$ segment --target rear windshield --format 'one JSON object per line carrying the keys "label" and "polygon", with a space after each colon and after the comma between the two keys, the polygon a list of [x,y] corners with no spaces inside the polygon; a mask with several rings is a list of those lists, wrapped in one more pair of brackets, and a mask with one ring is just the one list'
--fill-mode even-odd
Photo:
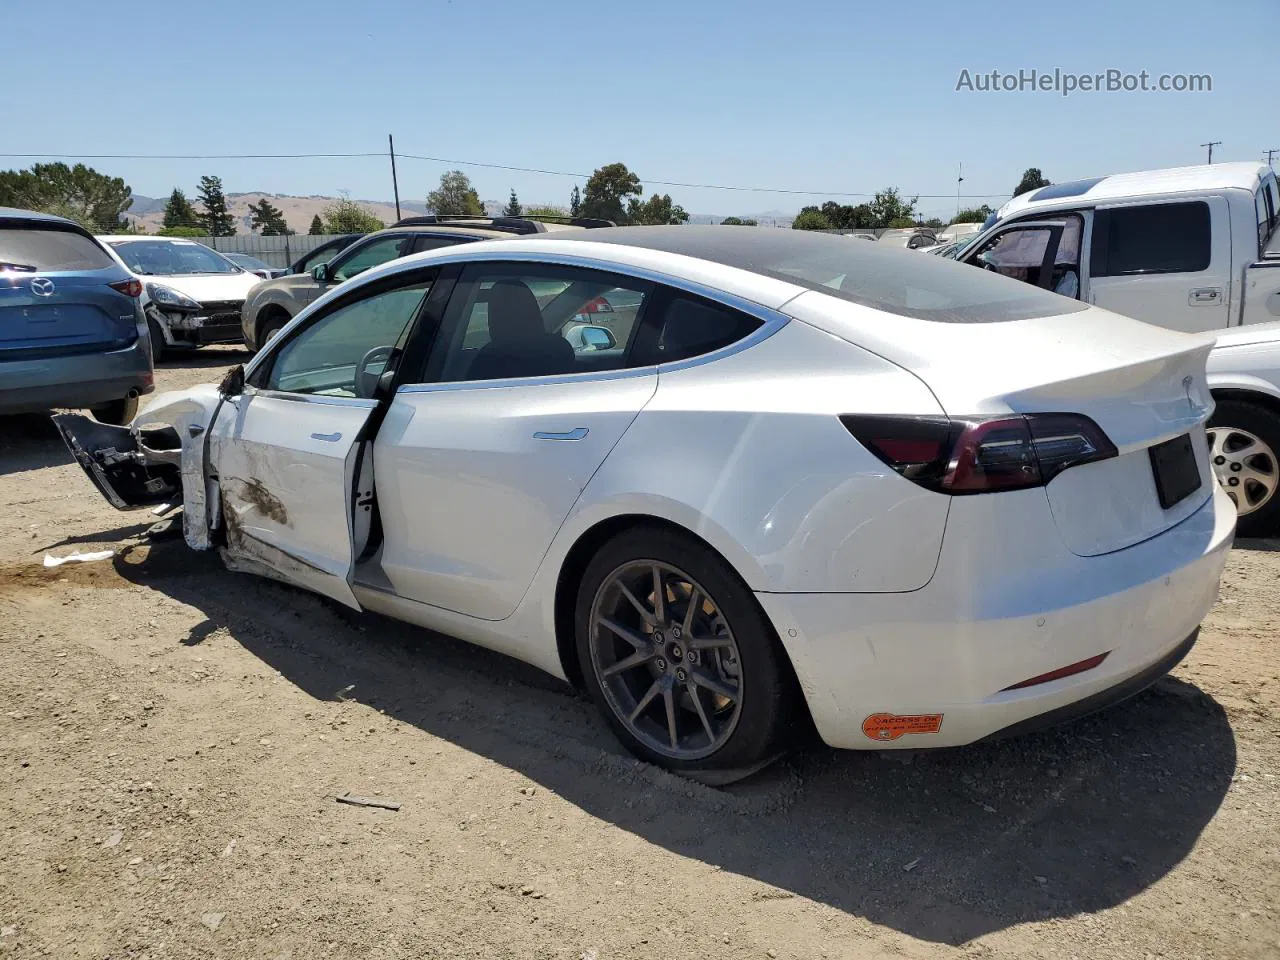
{"label": "rear windshield", "polygon": [[101,270],[115,266],[114,260],[93,240],[72,230],[0,227],[0,270],[37,271],[44,272]]}

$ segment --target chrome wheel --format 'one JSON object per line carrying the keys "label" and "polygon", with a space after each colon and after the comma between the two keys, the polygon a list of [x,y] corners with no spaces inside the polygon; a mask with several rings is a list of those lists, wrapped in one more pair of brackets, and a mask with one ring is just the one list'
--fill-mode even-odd
{"label": "chrome wheel", "polygon": [[741,657],[733,633],[715,600],[688,573],[660,561],[636,560],[614,570],[599,587],[591,607],[589,645],[591,664],[610,708],[630,733],[654,752],[675,760],[698,760],[714,754],[732,736],[742,709]]}
{"label": "chrome wheel", "polygon": [[1237,427],[1221,426],[1207,429],[1211,459],[1216,477],[1236,506],[1241,517],[1259,510],[1272,499],[1280,482],[1280,474],[1275,453],[1269,445],[1253,433]]}

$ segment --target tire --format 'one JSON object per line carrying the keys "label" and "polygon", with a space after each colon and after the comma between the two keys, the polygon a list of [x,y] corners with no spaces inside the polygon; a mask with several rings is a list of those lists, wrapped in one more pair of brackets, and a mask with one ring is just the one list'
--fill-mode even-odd
{"label": "tire", "polygon": [[[1267,407],[1246,400],[1225,399],[1218,401],[1215,412],[1208,424],[1211,460],[1218,479],[1237,505],[1239,512],[1237,532],[1240,537],[1268,537],[1280,534],[1280,416]],[[1253,449],[1246,445],[1254,442]]]}
{"label": "tire", "polygon": [[140,399],[136,396],[119,399],[90,409],[95,419],[102,423],[112,425],[125,425],[132,421],[137,414]]}
{"label": "tire", "polygon": [[289,323],[292,318],[282,313],[275,313],[261,324],[257,344],[257,351],[262,350],[269,342],[275,336]]}
{"label": "tire", "polygon": [[[712,783],[725,783],[749,774],[781,755],[801,719],[798,686],[775,632],[747,586],[718,554],[694,538],[667,529],[640,527],[620,534],[602,546],[585,569],[576,601],[574,621],[576,648],[587,691],[619,740],[633,755],[669,770]],[[655,591],[651,571],[656,564],[664,576],[665,616],[656,627],[652,621]],[[632,583],[631,595],[649,611],[644,617],[617,584]],[[602,616],[624,630],[632,640],[600,624]],[[687,619],[693,589],[704,597]],[[697,637],[701,649],[687,650],[682,644]],[[606,672],[624,660],[637,662],[612,673]],[[736,700],[713,691],[707,684],[736,694]],[[670,718],[675,715],[676,747],[672,747]],[[704,646],[714,636],[715,647]]]}
{"label": "tire", "polygon": [[148,319],[148,327],[151,346],[151,353],[153,365],[157,365],[164,359],[166,351],[166,342],[159,326],[154,320]]}

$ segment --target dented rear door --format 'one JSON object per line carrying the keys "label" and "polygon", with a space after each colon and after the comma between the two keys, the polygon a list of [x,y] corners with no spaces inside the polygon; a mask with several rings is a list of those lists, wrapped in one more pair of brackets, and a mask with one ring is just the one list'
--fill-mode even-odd
{"label": "dented rear door", "polygon": [[248,388],[243,395],[228,398],[216,418],[210,439],[210,465],[220,492],[222,520],[226,533],[228,566],[295,584],[360,609],[348,583],[355,554],[353,514],[357,477],[364,473],[371,493],[371,461],[361,471],[365,429],[378,404],[372,399],[294,394]]}

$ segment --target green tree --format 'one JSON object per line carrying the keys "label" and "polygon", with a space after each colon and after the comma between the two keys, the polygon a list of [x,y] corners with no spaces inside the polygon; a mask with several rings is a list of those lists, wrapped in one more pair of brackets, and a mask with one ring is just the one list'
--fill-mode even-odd
{"label": "green tree", "polygon": [[606,219],[621,224],[628,222],[624,205],[628,200],[639,197],[643,191],[639,178],[622,163],[612,163],[597,169],[588,180],[581,197],[580,212],[581,216]]}
{"label": "green tree", "polygon": [[731,225],[754,226],[758,226],[758,220],[747,218],[741,218],[734,216],[724,218],[721,222],[721,225]]}
{"label": "green tree", "polygon": [[952,222],[955,223],[983,223],[994,212],[989,205],[984,204],[979,207],[963,209],[957,213]]}
{"label": "green tree", "polygon": [[802,208],[792,222],[792,229],[807,230],[828,230],[833,228],[831,223],[817,206],[807,206]]}
{"label": "green tree", "polygon": [[523,216],[534,219],[545,218],[564,218],[569,215],[564,208],[548,205],[525,208]]}
{"label": "green tree", "polygon": [[523,213],[523,209],[517,197],[516,191],[513,187],[510,192],[509,202],[502,212],[502,215],[506,217],[520,217]]}
{"label": "green tree", "polygon": [[317,214],[313,216],[308,233],[310,235],[323,235],[325,231],[325,227],[321,215]]}
{"label": "green tree", "polygon": [[113,232],[124,227],[123,216],[132,203],[131,188],[120,178],[111,178],[81,163],[69,168],[65,163],[34,164],[29,170],[0,172],[0,205],[49,212],[59,211],[59,215],[68,216],[92,229],[102,232]]}
{"label": "green tree", "polygon": [[180,227],[195,227],[198,223],[198,218],[196,212],[181,189],[175,187],[164,209],[163,227],[167,228]]}
{"label": "green tree", "polygon": [[384,228],[383,222],[350,199],[344,196],[326,207],[323,213],[323,233],[328,234],[368,233]]}
{"label": "green tree", "polygon": [[438,216],[461,215],[483,216],[484,207],[469,178],[459,169],[444,173],[441,177],[439,188],[429,193],[426,200],[426,207]]}
{"label": "green tree", "polygon": [[923,221],[922,226],[931,228],[937,230],[943,229],[946,225],[940,218],[934,217]]}
{"label": "green tree", "polygon": [[851,230],[870,229],[876,227],[875,216],[870,206],[866,203],[855,205],[840,204],[833,201],[828,201],[822,204],[820,211],[834,229]]}
{"label": "green tree", "polygon": [[280,236],[289,235],[293,232],[288,228],[282,211],[272,205],[266,198],[262,198],[259,203],[250,205],[251,227],[258,229],[263,236]]}
{"label": "green tree", "polygon": [[576,184],[571,192],[569,207],[569,216],[576,217],[580,215],[581,205],[581,192]]}
{"label": "green tree", "polygon": [[198,199],[204,210],[199,216],[199,222],[209,236],[233,236],[235,232],[235,220],[229,213],[220,177],[205,175],[200,178],[198,189]]}
{"label": "green tree", "polygon": [[207,237],[208,233],[204,228],[195,226],[177,225],[179,226],[167,226],[158,231],[158,236],[186,238],[200,238]]}
{"label": "green tree", "polygon": [[1027,168],[1013,193],[1013,197],[1023,193],[1043,187],[1051,185],[1051,181],[1044,177],[1040,168]]}
{"label": "green tree", "polygon": [[649,225],[660,225],[683,224],[688,222],[689,214],[679,205],[674,203],[668,194],[659,195],[655,194],[642,203],[634,197],[629,200],[626,215],[627,222],[634,224]]}
{"label": "green tree", "polygon": [[892,227],[896,225],[914,226],[914,209],[918,201],[918,196],[906,201],[901,197],[897,187],[889,187],[876,193],[869,206],[873,221],[872,227]]}

